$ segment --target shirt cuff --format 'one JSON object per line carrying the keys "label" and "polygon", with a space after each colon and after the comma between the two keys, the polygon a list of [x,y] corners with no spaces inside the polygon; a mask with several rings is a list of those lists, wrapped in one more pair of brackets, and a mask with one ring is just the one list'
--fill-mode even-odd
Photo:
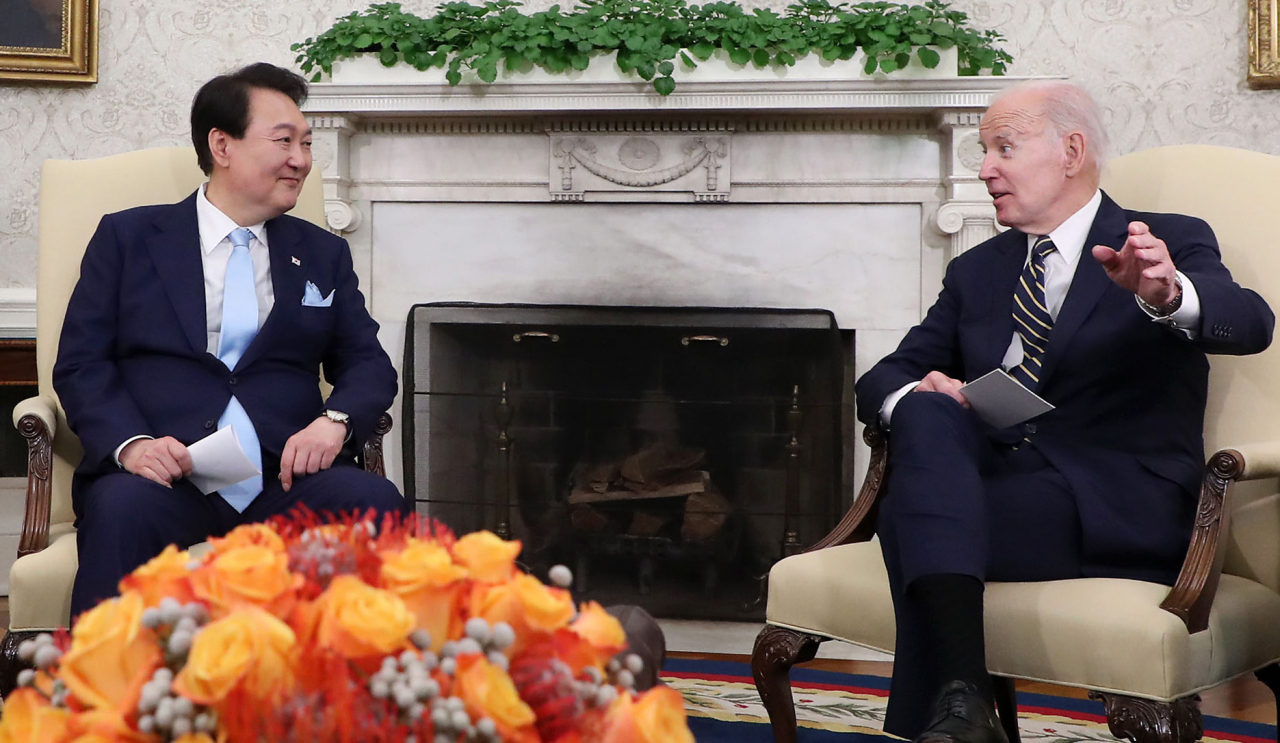
{"label": "shirt cuff", "polygon": [[[1173,313],[1164,317],[1157,316],[1153,314],[1138,301],[1139,306],[1154,322],[1165,325],[1184,334],[1190,340],[1195,340],[1198,336],[1198,330],[1201,318],[1201,308],[1195,286],[1186,275],[1178,270],[1177,275],[1182,287],[1182,299],[1181,306]],[[1135,302],[1139,298],[1135,294]]]}
{"label": "shirt cuff", "polygon": [[113,456],[117,466],[123,468],[123,465],[120,460],[120,456],[124,448],[134,441],[141,439],[153,439],[154,437],[146,435],[137,435],[125,440],[124,442],[115,449]]}
{"label": "shirt cuff", "polygon": [[908,384],[889,394],[885,399],[880,410],[879,416],[882,427],[888,431],[893,409],[903,396],[912,391],[920,384],[920,380]]}

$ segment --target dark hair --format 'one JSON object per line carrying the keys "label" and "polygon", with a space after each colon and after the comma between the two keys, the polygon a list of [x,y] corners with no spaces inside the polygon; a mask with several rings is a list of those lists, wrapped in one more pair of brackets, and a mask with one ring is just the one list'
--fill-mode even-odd
{"label": "dark hair", "polygon": [[221,75],[206,82],[195,95],[191,112],[191,131],[199,165],[206,175],[212,174],[213,160],[208,141],[210,131],[216,128],[236,139],[243,139],[249,122],[250,91],[255,88],[275,90],[289,97],[300,107],[309,93],[307,82],[296,73],[261,61],[226,75]]}

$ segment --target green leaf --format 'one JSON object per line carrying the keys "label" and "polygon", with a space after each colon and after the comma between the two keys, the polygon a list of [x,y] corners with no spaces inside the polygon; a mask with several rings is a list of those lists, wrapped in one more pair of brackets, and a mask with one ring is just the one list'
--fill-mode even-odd
{"label": "green leaf", "polygon": [[669,76],[657,77],[653,82],[654,89],[662,96],[669,96],[674,90],[676,85],[674,79]]}
{"label": "green leaf", "polygon": [[450,86],[456,86],[460,84],[462,77],[460,71],[451,69],[446,72],[446,80]]}
{"label": "green leaf", "polygon": [[911,43],[916,46],[922,46],[931,43],[933,39],[932,34],[920,33],[909,33],[909,39]]}
{"label": "green leaf", "polygon": [[769,67],[769,53],[763,49],[757,49],[751,56],[751,61],[756,63],[756,67]]}
{"label": "green leaf", "polygon": [[730,61],[737,65],[743,65],[751,61],[751,53],[745,49],[735,49],[729,53],[729,61]]}
{"label": "green leaf", "polygon": [[662,61],[657,67],[658,74],[664,77],[669,77],[673,74],[675,67],[671,61]]}
{"label": "green leaf", "polygon": [[478,76],[483,82],[492,83],[496,79],[497,73],[497,67],[496,63],[483,63],[476,68],[476,72]]}
{"label": "green leaf", "polygon": [[373,36],[368,33],[361,33],[354,41],[353,46],[359,49],[363,49],[369,47],[373,42]]}
{"label": "green leaf", "polygon": [[898,69],[899,66],[895,58],[890,58],[879,61],[879,66],[882,71],[886,73],[890,73]]}
{"label": "green leaf", "polygon": [[706,61],[714,54],[715,48],[713,45],[707,42],[699,42],[690,48],[690,50],[696,58],[702,61]]}
{"label": "green leaf", "polygon": [[941,60],[941,56],[934,50],[928,47],[922,46],[917,50],[917,55],[924,66],[929,69],[933,69],[937,67]]}
{"label": "green leaf", "polygon": [[570,63],[573,68],[584,72],[590,65],[590,56],[585,54],[578,54],[570,56]]}
{"label": "green leaf", "polygon": [[869,75],[874,73],[876,71],[878,63],[875,57],[869,55],[864,66],[864,72]]}
{"label": "green leaf", "polygon": [[381,64],[386,67],[391,67],[398,61],[399,56],[395,50],[385,48],[380,52],[379,56]]}
{"label": "green leaf", "polygon": [[796,65],[796,58],[788,52],[779,51],[776,58],[779,63],[789,67]]}
{"label": "green leaf", "polygon": [[682,63],[690,69],[695,69],[697,66],[693,59],[690,58],[688,54],[683,51],[679,53]]}

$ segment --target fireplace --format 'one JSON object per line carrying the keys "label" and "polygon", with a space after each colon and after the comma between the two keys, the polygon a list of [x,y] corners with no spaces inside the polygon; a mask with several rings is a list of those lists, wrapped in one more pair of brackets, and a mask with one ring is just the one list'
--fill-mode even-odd
{"label": "fireplace", "polygon": [[842,433],[851,412],[842,396],[852,357],[830,312],[811,310],[602,307],[438,303],[413,307],[404,358],[406,487],[422,511],[461,532],[484,528],[525,543],[525,565],[540,571],[556,563],[574,565],[580,597],[611,603],[639,603],[658,616],[721,619],[761,619],[760,578],[777,559],[817,540],[834,525],[842,511]]}

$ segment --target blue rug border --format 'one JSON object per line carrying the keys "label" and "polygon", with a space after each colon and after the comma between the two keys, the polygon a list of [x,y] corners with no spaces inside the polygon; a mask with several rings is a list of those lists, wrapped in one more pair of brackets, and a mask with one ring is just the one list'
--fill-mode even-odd
{"label": "blue rug border", "polygon": [[[676,658],[667,658],[662,668],[663,672],[739,677],[748,684],[752,682],[750,664],[734,661]],[[884,677],[793,667],[790,674],[793,682],[853,686],[887,692],[889,688],[889,679]],[[1019,706],[1042,707],[1102,716],[1106,715],[1101,702],[1027,692],[1017,692]],[[1276,740],[1276,726],[1267,724],[1209,715],[1204,715],[1206,731]]]}

